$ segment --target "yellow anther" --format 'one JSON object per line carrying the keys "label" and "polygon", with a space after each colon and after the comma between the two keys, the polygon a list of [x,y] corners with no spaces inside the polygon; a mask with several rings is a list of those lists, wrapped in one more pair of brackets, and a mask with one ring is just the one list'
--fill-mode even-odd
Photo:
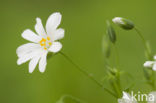
{"label": "yellow anther", "polygon": [[50,43],[49,41],[49,45],[52,45],[51,41]]}
{"label": "yellow anther", "polygon": [[42,38],[42,41],[41,39],[40,44],[41,46],[45,46],[46,44],[46,39]]}
{"label": "yellow anther", "polygon": [[47,37],[47,40],[50,40],[50,37]]}
{"label": "yellow anther", "polygon": [[48,48],[44,47],[45,50],[48,50],[46,49]]}

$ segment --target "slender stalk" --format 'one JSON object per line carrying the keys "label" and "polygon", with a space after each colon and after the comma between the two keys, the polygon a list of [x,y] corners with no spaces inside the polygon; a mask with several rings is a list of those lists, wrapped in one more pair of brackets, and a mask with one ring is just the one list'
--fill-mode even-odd
{"label": "slender stalk", "polygon": [[72,59],[70,59],[67,55],[62,52],[58,52],[62,55],[71,63],[81,72],[89,78],[94,82],[100,87],[102,88],[110,94],[116,98],[118,97],[108,89],[104,87],[103,86],[102,84],[97,81],[94,77],[89,74],[91,73],[89,73],[80,67],[74,62],[73,63]]}
{"label": "slender stalk", "polygon": [[116,59],[116,67],[120,67],[119,55],[118,50],[116,45],[114,44],[113,46],[115,47],[115,51]]}
{"label": "slender stalk", "polygon": [[136,27],[134,28],[135,30],[139,35],[143,42],[144,43],[146,43],[146,40],[145,40],[143,35],[142,34],[139,30],[140,29],[137,29]]}
{"label": "slender stalk", "polygon": [[[152,60],[152,58],[150,50],[149,51],[148,47],[146,43],[146,40],[145,40],[143,35],[142,34],[139,30],[140,29],[137,29],[136,27],[134,28],[137,33],[138,35],[139,33],[139,35],[142,40],[144,46],[147,53],[148,59],[151,60]],[[155,89],[155,74],[153,70],[152,71],[152,75],[151,76],[152,80],[150,84],[153,89]]]}
{"label": "slender stalk", "polygon": [[144,46],[145,49],[147,53],[148,59],[151,59],[151,54],[147,46],[146,41],[144,38],[144,37],[140,31],[140,30],[135,27],[136,28],[134,28],[137,33],[140,37]]}
{"label": "slender stalk", "polygon": [[153,70],[152,71],[152,81],[151,85],[153,89],[154,91],[155,89],[155,74]]}

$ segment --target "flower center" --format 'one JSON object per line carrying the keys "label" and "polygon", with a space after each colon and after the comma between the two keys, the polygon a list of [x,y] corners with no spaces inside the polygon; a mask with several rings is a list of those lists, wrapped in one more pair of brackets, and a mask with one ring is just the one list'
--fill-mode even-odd
{"label": "flower center", "polygon": [[46,51],[48,47],[49,48],[52,44],[50,37],[45,38],[47,39],[43,38],[41,38],[43,39],[39,42],[42,47],[43,47]]}

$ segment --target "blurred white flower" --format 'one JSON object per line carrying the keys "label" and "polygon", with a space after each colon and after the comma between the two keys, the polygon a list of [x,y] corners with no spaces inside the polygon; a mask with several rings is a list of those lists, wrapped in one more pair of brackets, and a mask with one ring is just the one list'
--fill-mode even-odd
{"label": "blurred white flower", "polygon": [[154,56],[154,61],[147,61],[144,63],[144,67],[151,68],[155,71],[156,71],[156,56]]}
{"label": "blurred white flower", "polygon": [[123,19],[122,21],[122,17],[116,17],[111,20],[116,24],[124,24]]}
{"label": "blurred white flower", "polygon": [[148,102],[146,103],[156,103],[156,91],[152,91],[154,92],[150,92],[148,96]]}
{"label": "blurred white flower", "polygon": [[118,103],[137,103],[135,99],[134,99],[127,93],[123,91],[123,97],[120,99],[118,99]]}
{"label": "blurred white flower", "polygon": [[56,13],[51,14],[48,19],[46,25],[46,32],[43,26],[40,18],[36,18],[36,22],[35,29],[37,33],[35,33],[29,29],[27,29],[22,33],[22,37],[27,40],[31,42],[31,43],[24,44],[17,48],[16,52],[18,56],[17,64],[19,65],[26,62],[30,60],[29,65],[29,72],[32,73],[39,62],[39,70],[40,72],[44,72],[47,64],[47,56],[48,52],[52,52],[55,53],[60,51],[62,47],[62,44],[56,40],[62,39],[64,36],[64,29],[61,28],[57,29],[61,21],[61,17],[62,17],[60,13],[56,12]]}

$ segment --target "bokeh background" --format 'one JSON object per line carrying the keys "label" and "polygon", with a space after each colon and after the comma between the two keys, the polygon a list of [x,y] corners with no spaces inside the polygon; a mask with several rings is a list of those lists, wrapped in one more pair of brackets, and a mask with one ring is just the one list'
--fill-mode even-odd
{"label": "bokeh background", "polygon": [[[40,73],[36,67],[35,71],[31,74],[28,73],[28,63],[18,66],[16,62],[17,58],[16,51],[17,47],[28,42],[21,37],[21,33],[28,28],[34,30],[35,20],[36,17],[41,17],[44,26],[49,15],[56,11],[61,12],[63,18],[60,27],[64,28],[66,32],[65,37],[62,41],[63,45],[62,51],[72,58],[75,62],[84,68],[84,69],[93,74],[93,75],[99,82],[106,74],[106,70],[104,67],[104,57],[102,53],[102,49],[101,45],[103,36],[106,32],[106,20],[111,20],[113,17],[118,16],[124,17],[132,20],[140,29],[147,40],[149,40],[153,49],[153,52],[156,52],[155,44],[156,32],[156,1],[154,0],[0,0],[0,45],[1,43],[0,50],[0,103],[55,103],[59,98],[65,94],[68,94],[79,98],[89,103],[117,103],[117,100],[110,95],[99,87],[93,82],[81,73],[69,62],[62,56],[58,55],[48,60],[48,64],[45,73]],[[120,70],[126,71],[133,75],[134,79],[133,80],[136,84],[133,90],[136,92],[138,91],[147,92],[151,91],[150,87],[143,83],[143,76],[142,65],[145,61],[143,47],[141,43],[140,39],[134,30],[126,31],[121,29],[115,25],[113,25],[116,30],[117,34],[117,46],[119,54],[120,66]],[[114,55],[111,55],[111,63],[113,67],[115,63]],[[112,47],[112,54],[114,54],[114,50]]]}

